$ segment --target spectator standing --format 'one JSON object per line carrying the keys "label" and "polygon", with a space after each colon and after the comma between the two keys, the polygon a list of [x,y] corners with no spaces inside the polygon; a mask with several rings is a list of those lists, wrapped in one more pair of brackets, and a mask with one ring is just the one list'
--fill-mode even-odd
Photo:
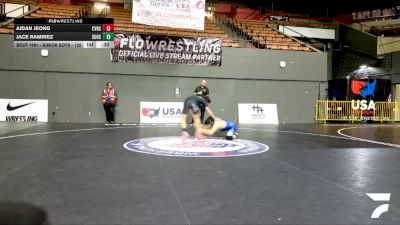
{"label": "spectator standing", "polygon": [[114,123],[115,119],[114,117],[115,111],[115,107],[117,100],[117,94],[111,82],[107,82],[106,87],[103,91],[101,97],[101,98],[106,115],[107,122],[110,123]]}

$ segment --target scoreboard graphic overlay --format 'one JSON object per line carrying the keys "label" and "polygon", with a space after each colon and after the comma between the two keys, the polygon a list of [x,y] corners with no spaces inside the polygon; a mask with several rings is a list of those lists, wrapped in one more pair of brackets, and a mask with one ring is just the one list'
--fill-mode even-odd
{"label": "scoreboard graphic overlay", "polygon": [[14,48],[112,48],[114,44],[114,26],[112,18],[69,18],[65,19],[51,18],[15,18],[14,35]]}

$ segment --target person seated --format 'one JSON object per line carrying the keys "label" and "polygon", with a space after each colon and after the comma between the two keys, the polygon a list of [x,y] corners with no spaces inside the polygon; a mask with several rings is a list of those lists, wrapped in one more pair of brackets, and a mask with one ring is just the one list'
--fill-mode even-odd
{"label": "person seated", "polygon": [[226,139],[231,140],[235,139],[238,137],[237,128],[236,124],[228,120],[224,120],[217,118],[215,119],[211,117],[208,117],[205,121],[203,127],[198,130],[198,132],[204,135],[210,136],[214,135],[217,131],[222,132],[227,131],[226,136],[225,134]]}

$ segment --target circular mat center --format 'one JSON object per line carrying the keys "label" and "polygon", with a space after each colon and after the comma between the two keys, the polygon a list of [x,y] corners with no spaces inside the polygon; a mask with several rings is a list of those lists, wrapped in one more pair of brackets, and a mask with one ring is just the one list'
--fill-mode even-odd
{"label": "circular mat center", "polygon": [[160,137],[146,138],[134,140],[125,143],[124,146],[127,150],[143,153],[167,156],[188,157],[218,157],[239,156],[256,154],[265,152],[270,148],[266,145],[261,143],[242,139],[228,140],[222,138],[190,139],[183,141],[181,137],[173,136],[168,137]]}

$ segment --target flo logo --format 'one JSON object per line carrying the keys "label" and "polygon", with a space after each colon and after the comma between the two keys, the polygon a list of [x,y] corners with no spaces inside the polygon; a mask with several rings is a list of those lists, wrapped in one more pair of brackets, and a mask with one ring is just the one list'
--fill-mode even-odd
{"label": "flo logo", "polygon": [[364,81],[352,80],[351,88],[353,93],[359,95],[360,95],[363,97],[365,97],[369,95],[373,95],[375,91],[377,81],[375,80],[371,83],[367,81]]}
{"label": "flo logo", "polygon": [[[389,202],[390,200],[391,193],[365,193],[373,200],[379,202]],[[379,206],[372,212],[371,217],[372,218],[379,218],[383,213],[388,212],[389,208],[389,204],[383,204]]]}
{"label": "flo logo", "polygon": [[158,117],[161,107],[157,108],[159,109],[149,108],[142,108],[142,115],[147,116],[151,118],[156,117]]}
{"label": "flo logo", "polygon": [[136,152],[157,155],[181,157],[221,157],[238,156],[251,155],[266,152],[269,148],[267,145],[252,141],[240,139],[233,140],[227,140],[224,138],[211,138],[211,137],[204,139],[190,139],[182,141],[180,137],[157,137],[153,138],[147,138],[129,141],[124,144],[124,147],[128,150]]}

